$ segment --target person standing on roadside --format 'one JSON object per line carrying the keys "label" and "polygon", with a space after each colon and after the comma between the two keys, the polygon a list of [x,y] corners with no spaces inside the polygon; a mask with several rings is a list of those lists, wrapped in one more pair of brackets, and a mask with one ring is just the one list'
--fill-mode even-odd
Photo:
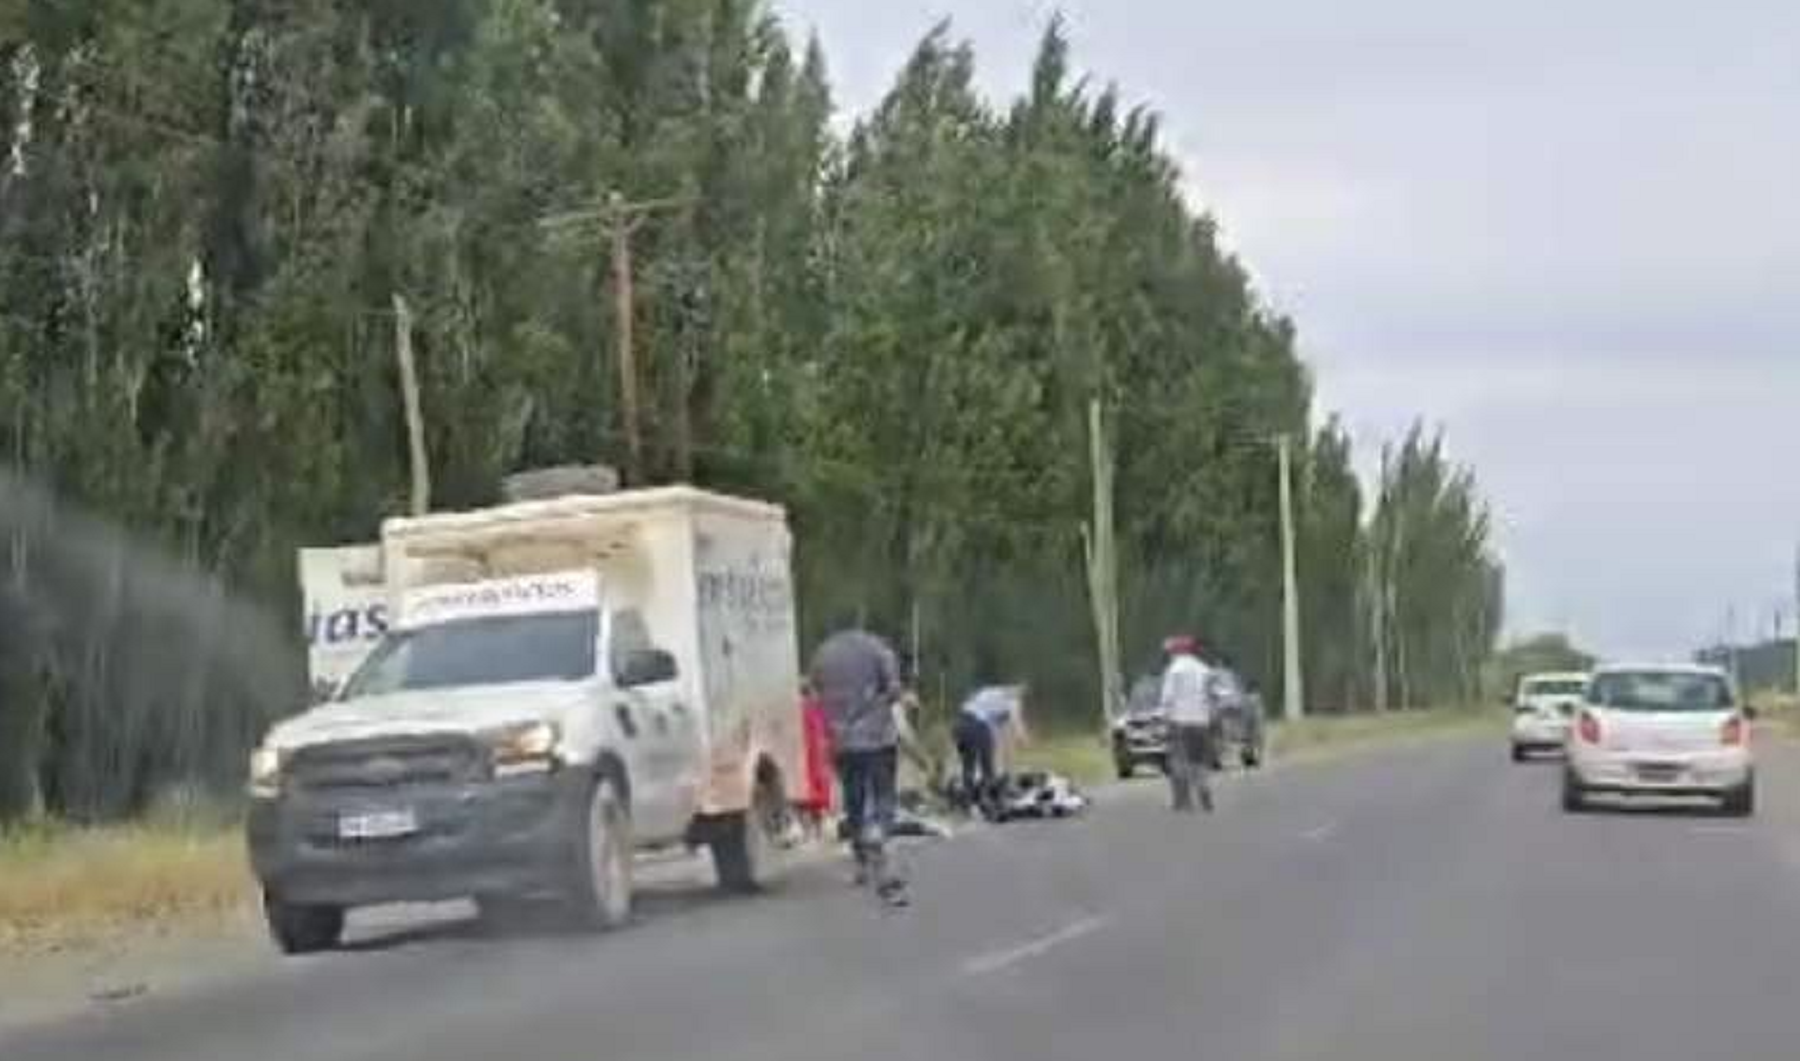
{"label": "person standing on roadside", "polygon": [[810,681],[802,681],[802,715],[807,787],[807,793],[800,807],[805,832],[814,840],[824,837],[825,827],[834,809],[835,775],[829,720],[824,707],[812,688]]}
{"label": "person standing on roadside", "polygon": [[1190,635],[1175,635],[1165,641],[1164,648],[1169,660],[1163,674],[1160,702],[1169,724],[1170,777],[1174,810],[1192,812],[1197,797],[1200,806],[1209,813],[1213,810],[1213,799],[1208,776],[1212,758],[1212,731],[1216,702],[1216,675],[1202,660],[1198,641]]}
{"label": "person standing on roadside", "polygon": [[811,665],[811,684],[828,721],[842,795],[844,820],[860,884],[872,880],[882,898],[899,906],[906,901],[905,883],[889,864],[886,845],[896,814],[900,729],[896,708],[905,694],[895,651],[881,638],[850,624],[825,640],[816,650]]}

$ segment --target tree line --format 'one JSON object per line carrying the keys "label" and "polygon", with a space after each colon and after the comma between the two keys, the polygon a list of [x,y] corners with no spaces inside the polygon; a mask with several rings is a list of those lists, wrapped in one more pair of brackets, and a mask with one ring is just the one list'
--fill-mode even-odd
{"label": "tree line", "polygon": [[[520,468],[597,460],[629,468],[639,482],[689,481],[784,501],[795,522],[802,621],[809,639],[847,615],[887,632],[913,657],[924,692],[951,696],[976,679],[1029,678],[1047,714],[1091,719],[1100,703],[1081,529],[1092,508],[1088,408],[1100,401],[1114,448],[1121,638],[1128,668],[1147,668],[1164,633],[1191,629],[1278,700],[1281,578],[1274,436],[1293,436],[1309,700],[1322,709],[1431,703],[1473,694],[1500,623],[1502,580],[1475,482],[1423,431],[1398,443],[1373,496],[1364,497],[1344,427],[1316,420],[1295,324],[1262,302],[1208,217],[1187,200],[1156,114],[1079,75],[1060,23],[1047,29],[1029,84],[1001,103],[975,90],[976,55],[943,26],[920,42],[881,104],[849,126],[837,122],[823,47],[793,39],[759,0],[5,0],[0,3],[0,451],[23,485],[130,529],[134,541],[58,570],[59,533],[42,519],[0,519],[0,816],[39,806],[87,818],[127,814],[175,780],[233,785],[243,745],[269,717],[294,707],[287,672],[248,617],[223,625],[256,649],[182,656],[219,642],[219,610],[139,603],[137,581],[94,576],[144,547],[215,592],[259,604],[296,646],[295,547],[366,540],[406,501],[409,461],[395,365],[395,295],[409,306],[436,507],[491,503],[503,476]],[[642,448],[634,459],[623,424],[616,295],[604,228],[614,197],[653,204],[631,234]],[[138,681],[148,653],[171,681]]]}

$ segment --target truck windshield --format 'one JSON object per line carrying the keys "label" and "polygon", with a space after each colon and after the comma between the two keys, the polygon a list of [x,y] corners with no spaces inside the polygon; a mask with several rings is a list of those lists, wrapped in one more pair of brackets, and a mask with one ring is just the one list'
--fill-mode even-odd
{"label": "truck windshield", "polygon": [[581,679],[594,675],[598,621],[596,611],[476,618],[390,633],[343,688],[342,699],[382,695],[402,691]]}
{"label": "truck windshield", "polygon": [[1585,680],[1574,679],[1533,679],[1526,682],[1524,692],[1525,696],[1578,696],[1586,692],[1587,684]]}

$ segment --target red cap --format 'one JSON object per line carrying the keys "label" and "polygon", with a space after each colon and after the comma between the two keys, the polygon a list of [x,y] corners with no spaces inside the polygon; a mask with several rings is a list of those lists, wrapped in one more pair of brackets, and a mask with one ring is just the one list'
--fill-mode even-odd
{"label": "red cap", "polygon": [[1178,634],[1166,638],[1163,645],[1165,653],[1172,654],[1183,654],[1190,655],[1197,654],[1199,650],[1199,642],[1194,636],[1186,634]]}

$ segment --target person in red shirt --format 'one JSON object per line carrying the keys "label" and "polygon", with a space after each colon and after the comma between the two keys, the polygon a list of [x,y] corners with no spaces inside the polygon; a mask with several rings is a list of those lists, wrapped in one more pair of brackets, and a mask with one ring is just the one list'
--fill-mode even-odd
{"label": "person in red shirt", "polygon": [[829,720],[822,702],[808,683],[802,683],[802,712],[807,788],[806,796],[799,809],[809,831],[815,840],[824,835],[826,823],[835,808],[835,772],[833,766],[833,751]]}

